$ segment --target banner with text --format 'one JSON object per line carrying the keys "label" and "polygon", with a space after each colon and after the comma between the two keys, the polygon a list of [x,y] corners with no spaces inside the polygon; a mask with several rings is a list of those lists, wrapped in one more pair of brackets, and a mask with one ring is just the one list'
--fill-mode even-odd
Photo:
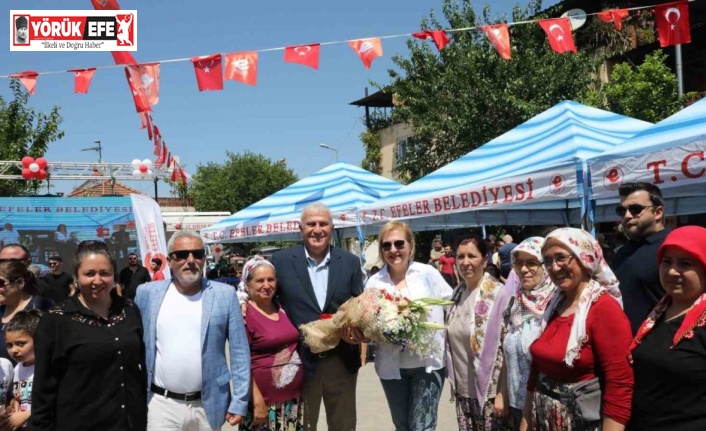
{"label": "banner with text", "polygon": [[[135,221],[140,250],[144,267],[148,269],[153,280],[167,279],[171,279],[171,275],[168,269],[167,261],[166,257],[168,253],[163,221],[159,205],[150,197],[143,195],[131,194],[130,197],[134,211]],[[151,267],[151,260],[158,257],[162,262],[160,267],[155,270]]]}
{"label": "banner with text", "polygon": [[407,219],[472,211],[506,209],[510,206],[516,205],[574,198],[578,196],[575,166],[571,165],[545,171],[517,176],[501,180],[490,181],[426,194],[417,198],[413,196],[406,201],[389,203],[381,202],[381,206],[371,205],[358,212],[363,224],[381,223],[391,219]]}
{"label": "banner with text", "polygon": [[597,199],[617,196],[619,187],[624,183],[631,182],[646,182],[654,184],[663,189],[685,186],[706,182],[706,141],[697,141],[687,144],[649,153],[611,160],[606,162],[595,163],[591,167],[591,176],[593,188],[593,197]]}
{"label": "banner with text", "polygon": [[46,265],[50,256],[61,256],[66,272],[73,271],[72,264],[77,245],[83,240],[97,240],[105,242],[119,262],[118,270],[122,268],[121,264],[127,261],[127,253],[138,252],[132,204],[128,197],[37,197],[18,197],[0,198],[0,244],[19,243],[29,248],[35,264]]}
{"label": "banner with text", "polygon": [[137,10],[10,10],[10,51],[137,51]]}
{"label": "banner with text", "polygon": [[[239,238],[251,238],[263,237],[273,235],[283,235],[296,233],[300,233],[300,213],[295,213],[287,217],[277,216],[259,218],[244,223],[240,223],[232,225],[225,223],[221,226],[215,225],[200,231],[203,240],[210,243],[221,241],[227,242],[227,241]],[[332,217],[335,228],[355,227],[358,223],[358,221],[355,208],[345,211],[332,211]]]}

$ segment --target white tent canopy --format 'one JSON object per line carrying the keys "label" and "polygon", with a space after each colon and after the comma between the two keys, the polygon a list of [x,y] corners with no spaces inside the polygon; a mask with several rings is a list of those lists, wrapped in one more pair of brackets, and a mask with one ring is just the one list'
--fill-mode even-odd
{"label": "white tent canopy", "polygon": [[614,208],[619,200],[618,189],[621,184],[628,182],[648,182],[659,186],[665,199],[665,214],[670,215],[680,215],[706,212],[706,120],[706,99],[703,99],[677,113],[646,129],[619,146],[588,160],[591,173],[592,194],[596,202],[595,221],[612,221],[616,219]]}
{"label": "white tent canopy", "polygon": [[211,243],[277,241],[291,241],[301,239],[299,222],[302,209],[311,203],[320,202],[328,206],[331,211],[335,228],[340,236],[345,237],[357,236],[357,209],[364,205],[369,204],[400,188],[401,184],[349,164],[340,162],[329,166],[271,195],[228,217],[209,228],[200,230],[205,241]]}
{"label": "white tent canopy", "polygon": [[369,224],[382,223],[389,219],[404,219],[416,230],[437,229],[441,226],[452,228],[490,224],[507,225],[530,224],[558,224],[579,223],[581,216],[581,203],[585,160],[614,147],[652,124],[590,107],[571,101],[564,101],[449,164],[380,200],[362,208],[359,213],[363,222]]}

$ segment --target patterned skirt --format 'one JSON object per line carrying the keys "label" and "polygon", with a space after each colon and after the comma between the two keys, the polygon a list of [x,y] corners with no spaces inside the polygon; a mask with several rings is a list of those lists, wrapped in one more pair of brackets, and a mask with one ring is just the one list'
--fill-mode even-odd
{"label": "patterned skirt", "polygon": [[490,401],[485,403],[483,408],[480,407],[477,399],[466,398],[458,395],[454,396],[456,407],[457,418],[459,431],[505,431],[510,429],[505,420],[498,419],[493,412],[493,405]]}
{"label": "patterned skirt", "polygon": [[304,431],[304,426],[303,405],[298,397],[282,403],[276,403],[268,405],[268,420],[266,424],[256,426],[252,427],[253,413],[251,409],[244,420],[240,426],[239,430],[244,431]]}
{"label": "patterned skirt", "polygon": [[573,384],[560,383],[546,377],[540,373],[538,379],[537,389],[534,393],[534,429],[538,431],[598,431],[600,427],[600,421],[596,421],[585,423],[581,417],[567,404],[548,395],[543,393],[539,389],[540,384],[550,391],[556,393],[565,393],[569,391]]}

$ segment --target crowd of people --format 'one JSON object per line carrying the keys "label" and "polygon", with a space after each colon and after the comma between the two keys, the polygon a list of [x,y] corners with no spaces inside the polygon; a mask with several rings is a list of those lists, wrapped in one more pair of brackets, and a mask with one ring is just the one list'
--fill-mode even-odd
{"label": "crowd of people", "polygon": [[[219,430],[226,422],[247,431],[316,430],[322,401],[329,430],[356,430],[356,388],[361,359],[359,344],[370,341],[356,327],[340,327],[341,342],[335,349],[314,355],[300,340],[299,325],[330,317],[349,299],[370,288],[400,293],[411,299],[432,298],[449,300],[452,306],[431,306],[425,319],[446,328],[434,332],[431,353],[422,358],[391,343],[379,343],[373,359],[396,431],[434,431],[444,384],[448,378],[460,431],[529,430],[553,431],[706,429],[706,412],[698,407],[706,398],[706,228],[694,226],[664,229],[664,205],[658,187],[646,183],[623,184],[616,212],[628,241],[607,265],[602,245],[586,231],[562,226],[517,242],[507,236],[500,247],[490,238],[463,234],[452,247],[436,241],[427,263],[415,262],[415,238],[407,223],[392,220],[382,227],[377,239],[383,266],[366,280],[357,257],[330,244],[333,226],[329,208],[319,203],[310,204],[300,214],[303,244],[276,252],[270,260],[256,256],[244,265],[239,288],[205,278],[206,248],[197,232],[179,231],[169,239],[167,262],[172,280],[143,279],[136,256],[120,274],[112,250],[102,241],[84,241],[77,246],[72,274],[63,273],[60,257],[48,275],[39,280],[31,271],[31,254],[20,244],[6,244],[0,252],[0,308],[6,348],[0,354],[0,430]],[[124,282],[122,291],[116,288],[116,277]],[[496,275],[487,269],[498,262]]]}

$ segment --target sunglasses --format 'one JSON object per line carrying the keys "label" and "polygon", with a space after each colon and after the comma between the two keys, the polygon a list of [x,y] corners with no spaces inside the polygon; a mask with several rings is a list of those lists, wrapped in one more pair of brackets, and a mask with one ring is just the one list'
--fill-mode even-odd
{"label": "sunglasses", "polygon": [[404,240],[396,240],[398,241],[390,242],[383,242],[382,245],[382,250],[386,252],[391,251],[393,244],[395,248],[397,250],[403,250],[405,247],[406,241]]}
{"label": "sunglasses", "polygon": [[199,260],[204,258],[206,253],[204,249],[195,249],[193,250],[177,250],[170,253],[170,256],[174,259],[178,261],[184,260],[188,258],[191,253],[195,259]]}
{"label": "sunglasses", "polygon": [[653,208],[657,206],[652,205],[648,206],[644,206],[639,204],[632,204],[625,207],[619,205],[615,208],[616,214],[620,217],[624,217],[628,211],[629,211],[632,216],[637,217],[642,214],[643,211],[647,208]]}
{"label": "sunglasses", "polygon": [[6,280],[0,279],[0,288],[3,288],[9,285],[13,284],[17,282],[17,280],[12,281],[8,281]]}
{"label": "sunglasses", "polygon": [[77,251],[94,250],[108,250],[108,246],[105,242],[96,240],[86,240],[80,242],[77,247]]}

